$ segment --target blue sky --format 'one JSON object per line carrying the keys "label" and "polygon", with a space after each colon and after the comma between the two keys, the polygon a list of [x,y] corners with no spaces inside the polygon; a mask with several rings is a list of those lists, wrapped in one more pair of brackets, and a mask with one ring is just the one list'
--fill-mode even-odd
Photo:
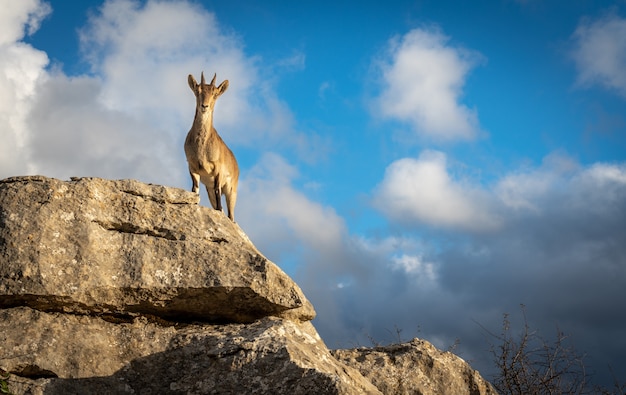
{"label": "blue sky", "polygon": [[407,339],[417,335],[445,348],[459,339],[458,353],[488,375],[489,357],[481,325],[498,331],[504,312],[519,318],[519,304],[526,306],[530,323],[549,339],[557,327],[569,334],[599,381],[607,381],[607,365],[625,378],[626,282],[626,1],[394,1],[355,5],[349,2],[161,1],[0,1],[0,178],[34,173],[64,179],[74,176],[125,178],[190,189],[182,143],[193,119],[195,101],[187,85],[187,74],[216,73],[218,82],[228,78],[230,85],[215,107],[215,126],[240,161],[241,174],[236,219],[259,249],[295,279],[317,308],[316,327],[330,348],[396,340],[395,327]]}

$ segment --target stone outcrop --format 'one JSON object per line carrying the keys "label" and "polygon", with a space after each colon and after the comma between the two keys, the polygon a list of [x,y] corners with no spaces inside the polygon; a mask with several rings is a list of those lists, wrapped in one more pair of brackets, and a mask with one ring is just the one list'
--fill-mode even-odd
{"label": "stone outcrop", "polygon": [[[64,181],[37,176],[0,180],[0,371],[9,372],[8,387],[15,394],[406,394],[492,394],[489,384],[459,358],[418,341],[390,348],[329,351],[311,323],[316,313],[296,283],[258,251],[239,228],[221,213],[198,205],[198,196],[187,191],[128,180],[113,181],[94,178],[80,178]],[[446,385],[452,392],[441,392]]]}
{"label": "stone outcrop", "polygon": [[180,327],[168,326],[139,317],[127,323],[112,323],[96,317],[41,312],[25,307],[3,310],[0,316],[0,332],[20,332],[24,335],[3,340],[3,357],[0,362],[19,377],[12,379],[10,388],[14,393],[59,394],[318,394],[374,394],[380,392],[355,369],[345,366],[332,357],[310,322],[303,323],[274,317],[266,317],[249,324],[203,325],[191,324]]}
{"label": "stone outcrop", "polygon": [[451,395],[475,395],[482,394],[497,395],[496,390],[462,359],[450,352],[443,352],[437,349],[431,343],[416,338],[407,343],[397,344],[372,348],[361,348],[345,350],[336,350],[331,353],[335,358],[349,366],[356,368],[382,392],[386,394],[428,394]]}
{"label": "stone outcrop", "polygon": [[0,308],[27,306],[44,311],[61,311],[69,313],[122,315],[148,314],[172,320],[212,322],[250,322],[265,316],[286,313],[302,320],[311,320],[315,315],[313,308],[297,285],[282,271],[258,252],[236,224],[224,220],[221,214],[200,206],[196,194],[179,189],[144,184],[133,180],[114,181],[84,177],[67,182],[41,177],[22,177],[3,180],[0,185],[0,241],[3,245],[0,272]]}

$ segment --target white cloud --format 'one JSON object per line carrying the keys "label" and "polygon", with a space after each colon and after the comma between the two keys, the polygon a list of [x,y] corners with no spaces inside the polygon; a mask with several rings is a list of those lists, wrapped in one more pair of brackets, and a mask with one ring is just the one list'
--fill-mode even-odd
{"label": "white cloud", "polygon": [[[258,58],[244,53],[244,43],[235,34],[225,33],[214,14],[191,2],[183,1],[148,1],[145,5],[133,0],[116,0],[104,3],[100,12],[91,18],[89,25],[80,32],[81,46],[94,71],[103,78],[102,102],[109,108],[119,111],[151,117],[154,124],[165,128],[173,135],[185,135],[192,122],[195,100],[187,84],[187,74],[193,74],[199,81],[201,70],[209,80],[216,72],[218,82],[228,79],[230,83],[227,91],[217,102],[214,122],[217,130],[229,144],[252,146],[266,145],[275,148],[278,143],[284,148],[296,148],[301,155],[315,155],[319,146],[314,140],[296,131],[294,118],[288,106],[276,94],[272,84],[275,78],[263,79]],[[289,58],[280,60],[276,67],[295,66],[304,67],[305,53],[297,52]]]}
{"label": "white cloud", "polygon": [[538,218],[554,215],[558,212],[578,212],[582,215],[603,215],[608,212],[619,211],[626,189],[626,164],[595,163],[587,167],[583,167],[570,158],[561,154],[553,154],[546,157],[540,167],[533,169],[527,169],[511,173],[498,181],[493,190],[494,197],[498,198],[507,211],[500,211],[506,213],[510,221],[526,218],[529,212]]}
{"label": "white cloud", "polygon": [[623,200],[626,195],[626,164],[595,163],[577,174],[572,178],[570,182],[573,193],[571,200],[570,206],[575,209],[587,211],[591,214],[604,216],[622,209],[624,204]]}
{"label": "white cloud", "polygon": [[479,124],[476,111],[467,107],[459,102],[467,74],[480,58],[479,54],[460,48],[455,48],[448,45],[448,38],[437,29],[414,29],[403,36],[392,39],[389,44],[389,58],[381,63],[383,86],[383,91],[372,106],[372,112],[380,116],[397,119],[409,123],[419,135],[431,137],[437,140],[466,140],[475,138],[479,131]]}
{"label": "white cloud", "polygon": [[[218,80],[231,79],[228,94],[223,96],[217,104],[216,121],[229,126],[234,123],[237,115],[235,108],[250,112],[250,105],[246,99],[247,91],[257,78],[257,71],[251,58],[246,57],[242,50],[242,45],[236,38],[222,33],[214,15],[199,7],[187,2],[164,2],[148,1],[145,5],[129,0],[117,0],[104,3],[99,13],[92,15],[88,24],[80,33],[81,47],[94,72],[102,76],[103,82],[102,100],[109,108],[130,113],[146,111],[161,115],[154,123],[163,123],[163,115],[175,116],[170,126],[185,124],[188,128],[192,121],[195,102],[187,84],[187,75],[191,73],[199,79],[202,69],[209,80],[217,72]],[[185,133],[185,130],[175,130],[171,133]]]}
{"label": "white cloud", "polygon": [[591,191],[598,192],[602,191],[607,192],[606,188],[615,185],[622,186],[626,185],[626,166],[617,164],[595,163],[588,169],[583,172],[581,177],[583,182],[593,182],[593,186],[589,188]]}
{"label": "white cloud", "polygon": [[454,177],[445,155],[437,151],[425,151],[417,158],[405,158],[397,160],[388,166],[383,179],[374,192],[373,202],[376,208],[389,218],[392,222],[407,225],[411,228],[422,228],[426,226],[438,229],[471,232],[477,231],[489,233],[503,229],[518,221],[529,221],[529,218],[540,219],[561,213],[578,211],[596,215],[613,210],[618,210],[626,190],[626,168],[624,164],[597,163],[585,168],[564,153],[553,153],[545,157],[541,165],[537,167],[528,167],[510,172],[488,186],[479,185],[476,181]]}
{"label": "white cloud", "polygon": [[498,224],[498,218],[488,210],[488,195],[479,188],[466,185],[451,178],[448,172],[445,153],[435,151],[424,151],[418,159],[408,158],[397,160],[387,167],[384,178],[376,194],[375,203],[378,208],[395,220],[406,223],[419,222],[441,227],[481,230],[495,228]]}
{"label": "white cloud", "polygon": [[300,244],[313,251],[322,251],[331,254],[339,250],[347,232],[343,219],[332,209],[311,200],[293,186],[293,182],[299,177],[298,171],[282,157],[273,153],[266,153],[261,159],[240,182],[240,199],[238,206],[240,221],[253,240],[271,251],[271,255],[280,253],[274,249],[276,245],[280,245],[288,251]]}
{"label": "white cloud", "polygon": [[403,270],[404,272],[421,280],[420,283],[431,283],[436,279],[435,274],[435,264],[428,262],[427,263],[421,255],[413,255],[403,254],[401,255],[392,257],[392,267],[395,269]]}
{"label": "white cloud", "polygon": [[563,190],[562,185],[565,181],[579,170],[578,165],[570,158],[562,154],[554,153],[544,158],[542,166],[536,169],[523,169],[509,174],[503,177],[497,184],[494,189],[495,196],[509,209],[527,211],[538,213],[543,209],[543,199],[547,196],[552,196],[560,190]]}
{"label": "white cloud", "polygon": [[577,82],[581,85],[586,86],[597,84],[609,89],[617,91],[620,95],[626,97],[626,19],[611,13],[597,19],[585,19],[579,25],[573,35],[574,46],[573,57],[578,69],[578,75]]}
{"label": "white cloud", "polygon": [[30,35],[37,31],[42,20],[50,13],[51,9],[48,4],[40,0],[23,0],[19,1],[5,0],[0,0],[0,8],[3,10],[0,14],[0,45],[12,45],[23,38],[25,33]]}
{"label": "white cloud", "polygon": [[50,11],[49,6],[45,3],[37,1],[2,1],[0,17],[0,142],[0,178],[31,172],[35,170],[29,160],[29,156],[25,148],[29,142],[30,134],[25,124],[31,108],[32,100],[36,93],[36,86],[45,77],[43,69],[48,63],[48,58],[44,52],[36,50],[31,46],[18,41],[23,38],[25,29],[30,34],[36,31],[41,21]]}
{"label": "white cloud", "polygon": [[0,121],[3,143],[0,149],[0,177],[35,172],[64,179],[73,175],[86,175],[113,178],[136,178],[146,181],[178,186],[188,185],[182,143],[193,119],[194,97],[187,84],[187,75],[191,73],[198,77],[203,69],[209,79],[217,71],[218,80],[230,79],[229,91],[217,103],[215,121],[217,129],[231,147],[242,145],[294,150],[301,155],[312,160],[323,153],[323,143],[294,130],[295,122],[288,106],[278,98],[271,84],[262,80],[256,59],[244,53],[243,45],[237,37],[223,32],[214,16],[196,4],[184,1],[150,1],[112,0],[103,3],[80,31],[82,53],[91,66],[92,74],[67,77],[60,71],[49,72],[47,55],[22,42],[23,30],[34,30],[50,8],[39,2],[11,2],[10,13],[1,13],[5,23],[0,26],[0,36],[5,41],[0,46]]}
{"label": "white cloud", "polygon": [[104,107],[98,100],[103,85],[98,79],[86,77],[69,78],[61,74],[51,74],[47,80],[38,85],[31,112],[26,122],[27,129],[33,132],[29,145],[29,152],[38,172],[62,178],[73,176],[93,176],[109,178],[137,178],[143,181],[174,185],[186,173],[183,158],[178,152],[176,141],[164,129],[156,127],[144,118]]}

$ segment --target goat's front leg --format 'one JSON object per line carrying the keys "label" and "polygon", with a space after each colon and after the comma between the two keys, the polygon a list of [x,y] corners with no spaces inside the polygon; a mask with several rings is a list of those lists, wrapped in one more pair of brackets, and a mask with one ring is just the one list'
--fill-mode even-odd
{"label": "goat's front leg", "polygon": [[199,190],[200,176],[199,174],[196,174],[190,171],[190,175],[192,180],[192,192],[199,194]]}

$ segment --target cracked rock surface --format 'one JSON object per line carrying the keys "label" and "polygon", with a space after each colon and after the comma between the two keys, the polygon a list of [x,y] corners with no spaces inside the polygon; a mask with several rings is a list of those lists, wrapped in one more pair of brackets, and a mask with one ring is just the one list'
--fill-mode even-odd
{"label": "cracked rock surface", "polygon": [[198,205],[199,196],[181,189],[146,184],[132,180],[109,180],[94,178],[75,178],[71,182],[37,176],[11,178],[0,181],[0,308],[26,306],[40,310],[121,317],[147,314],[174,321],[222,323],[247,323],[266,316],[289,317],[304,321],[315,318],[314,309],[295,282],[257,250],[237,225],[220,212]]}
{"label": "cracked rock surface", "polygon": [[355,369],[346,366],[333,358],[310,322],[299,322],[273,317],[267,317],[250,324],[234,324],[222,325],[194,324],[178,326],[163,326],[139,316],[131,322],[114,324],[95,317],[40,312],[26,307],[0,310],[0,331],[20,328],[28,340],[9,339],[2,346],[10,358],[0,359],[14,374],[9,382],[12,392],[19,394],[381,394],[378,390]]}

